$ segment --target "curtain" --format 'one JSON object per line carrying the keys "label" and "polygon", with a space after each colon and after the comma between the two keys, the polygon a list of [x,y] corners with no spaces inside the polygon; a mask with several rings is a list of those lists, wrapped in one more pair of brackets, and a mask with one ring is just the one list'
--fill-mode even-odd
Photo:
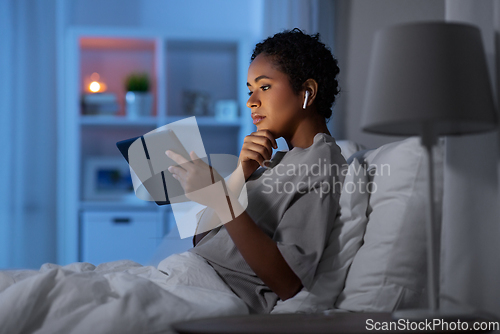
{"label": "curtain", "polygon": [[[458,137],[447,137],[446,148],[443,211],[441,270],[441,305],[444,310],[472,310],[491,313],[500,318],[500,289],[497,282],[500,277],[500,262],[498,258],[500,251],[500,233],[498,183],[499,142],[498,131],[486,134]],[[480,27],[487,56],[494,91],[498,96],[497,73],[499,54],[495,47],[495,39],[500,31],[499,21],[500,17],[500,1],[496,0],[475,1],[471,0],[446,0],[446,20],[473,24]]]}
{"label": "curtain", "polygon": [[12,60],[10,51],[13,45],[11,32],[12,28],[11,3],[4,1],[0,1],[0,71],[1,75],[0,84],[0,112],[0,138],[2,145],[0,145],[0,249],[0,267],[4,268],[10,265],[10,259],[8,252],[11,247],[10,243],[11,237],[11,224],[9,224],[9,219],[11,215],[11,198],[10,193],[13,185],[10,178],[12,148],[11,145],[11,130],[10,126],[12,117],[12,101],[11,96],[12,92],[11,85],[12,81],[10,67]]}
{"label": "curtain", "polygon": [[54,262],[56,258],[56,151],[57,142],[56,133],[56,8],[55,0],[0,0],[0,67],[2,75],[0,82],[0,137],[2,141],[0,148],[0,267],[5,268],[23,267],[28,268],[38,268],[42,262]]}
{"label": "curtain", "polygon": [[264,0],[263,9],[263,38],[270,36],[285,29],[292,29],[296,27],[310,34],[318,31],[318,0],[309,0],[305,1],[301,0]]}

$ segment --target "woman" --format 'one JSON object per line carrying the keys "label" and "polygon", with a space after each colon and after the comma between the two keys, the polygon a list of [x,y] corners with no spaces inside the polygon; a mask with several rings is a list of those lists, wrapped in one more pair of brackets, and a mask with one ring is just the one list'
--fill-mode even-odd
{"label": "woman", "polygon": [[[278,299],[285,300],[292,297],[304,287],[310,288],[314,277],[314,273],[337,213],[342,179],[339,172],[345,162],[326,125],[326,121],[331,115],[331,108],[339,91],[336,76],[340,71],[331,53],[319,39],[319,35],[311,36],[295,29],[277,34],[256,45],[248,71],[247,84],[250,96],[247,103],[257,131],[246,137],[240,153],[237,173],[245,180],[248,197],[248,206],[245,211],[237,200],[242,185],[232,178],[227,182],[232,218],[229,222],[205,235],[195,236],[195,247],[190,251],[203,257],[238,296],[246,302],[252,312],[267,313],[271,311]],[[189,198],[208,207],[202,215],[201,220],[209,220],[219,216],[224,221],[221,205],[204,196],[198,196],[192,191],[201,189],[199,176],[207,173],[208,168],[192,153],[193,164],[170,151],[166,153],[183,167],[172,167],[168,170],[179,180]],[[277,152],[271,160],[272,148],[277,148],[276,140],[279,136],[284,138],[290,150],[286,152]]]}

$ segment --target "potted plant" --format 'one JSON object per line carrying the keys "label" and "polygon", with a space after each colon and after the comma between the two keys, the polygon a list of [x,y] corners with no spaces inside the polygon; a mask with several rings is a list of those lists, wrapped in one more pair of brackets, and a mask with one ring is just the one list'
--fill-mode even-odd
{"label": "potted plant", "polygon": [[125,79],[126,99],[126,112],[127,116],[134,119],[143,116],[150,116],[152,113],[152,95],[149,91],[150,87],[150,81],[148,73],[132,73]]}

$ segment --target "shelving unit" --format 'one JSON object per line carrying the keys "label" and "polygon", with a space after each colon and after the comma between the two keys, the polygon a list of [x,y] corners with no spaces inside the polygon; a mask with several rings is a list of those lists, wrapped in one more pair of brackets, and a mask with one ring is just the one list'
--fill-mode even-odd
{"label": "shelving unit", "polygon": [[[142,135],[161,126],[194,115],[186,113],[186,102],[192,92],[198,92],[210,98],[211,102],[201,115],[195,115],[207,154],[222,153],[237,155],[245,134],[251,130],[251,121],[240,116],[232,120],[216,119],[212,106],[216,100],[237,100],[240,113],[244,110],[247,97],[245,84],[246,72],[250,51],[245,40],[234,36],[225,38],[220,37],[178,36],[154,32],[123,29],[72,29],[68,34],[64,59],[65,76],[65,108],[59,113],[58,202],[58,262],[62,264],[78,261],[92,261],[88,254],[103,252],[102,259],[113,260],[113,243],[120,247],[120,240],[116,239],[113,228],[126,237],[131,249],[137,246],[137,259],[144,259],[151,255],[152,243],[156,245],[168,234],[176,251],[190,245],[190,240],[171,240],[176,228],[169,206],[158,207],[154,203],[143,202],[124,193],[113,198],[93,198],[84,191],[89,182],[94,182],[89,171],[89,161],[114,157],[122,159],[123,166],[128,166],[114,144],[119,141]],[[132,119],[126,115],[124,79],[132,72],[147,72],[150,78],[153,106],[151,115]],[[107,85],[107,92],[116,94],[119,110],[113,115],[83,115],[81,104],[82,94],[90,94],[87,88],[93,72],[99,73],[100,79]],[[148,228],[150,236],[141,235],[141,228]],[[139,223],[126,225],[133,220]],[[117,226],[113,225],[112,221],[118,221]]]}

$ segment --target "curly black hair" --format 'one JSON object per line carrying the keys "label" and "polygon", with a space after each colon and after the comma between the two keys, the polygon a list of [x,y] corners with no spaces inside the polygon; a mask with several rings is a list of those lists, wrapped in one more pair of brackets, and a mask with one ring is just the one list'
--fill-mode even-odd
{"label": "curly black hair", "polygon": [[337,60],[333,56],[330,50],[321,42],[319,33],[312,35],[305,34],[300,29],[296,28],[292,30],[286,30],[266,39],[262,42],[257,44],[254,49],[251,58],[252,62],[260,53],[272,57],[275,64],[279,70],[288,75],[293,91],[297,94],[304,88],[303,85],[307,79],[314,79],[318,84],[318,90],[315,101],[317,112],[328,120],[332,114],[332,107],[340,90],[336,77],[340,71]]}

